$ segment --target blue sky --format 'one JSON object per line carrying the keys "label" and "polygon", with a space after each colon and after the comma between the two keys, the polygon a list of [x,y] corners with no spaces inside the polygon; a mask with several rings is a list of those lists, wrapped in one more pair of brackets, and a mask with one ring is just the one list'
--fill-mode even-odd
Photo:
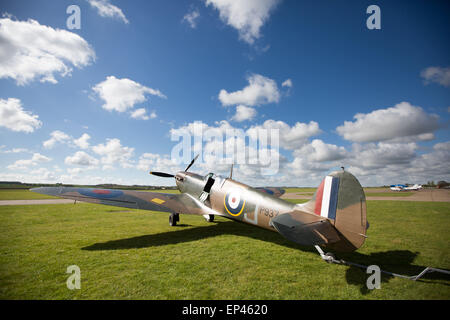
{"label": "blue sky", "polygon": [[[280,146],[281,164],[276,176],[260,176],[257,166],[237,165],[235,177],[253,185],[315,185],[331,170],[344,165],[366,185],[425,182],[431,180],[450,180],[450,135],[448,130],[450,105],[449,6],[447,1],[280,1],[271,0],[240,2],[225,0],[193,1],[18,1],[2,2],[0,34],[0,109],[3,118],[0,122],[0,180],[76,183],[172,184],[172,181],[148,176],[148,170],[170,171],[185,167],[170,162],[171,151],[175,144],[170,139],[171,130],[179,130],[199,121],[208,128],[278,128],[282,137]],[[369,30],[366,26],[367,6],[377,4],[381,12],[381,30]],[[81,29],[67,30],[67,6],[77,4],[81,10]],[[228,166],[209,159],[191,170],[204,173],[211,171],[226,172]],[[133,96],[132,101],[124,101],[121,89]],[[83,143],[75,143],[84,133],[90,137]],[[66,75],[58,63],[62,63],[72,71]],[[20,127],[19,123],[32,125],[28,131]],[[61,139],[48,143],[53,134]],[[29,116],[38,116],[39,125]],[[237,116],[239,105],[243,113]]]}

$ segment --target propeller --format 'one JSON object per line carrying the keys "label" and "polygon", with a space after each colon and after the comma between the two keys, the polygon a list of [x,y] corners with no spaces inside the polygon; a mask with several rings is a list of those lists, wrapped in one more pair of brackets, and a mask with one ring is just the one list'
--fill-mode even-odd
{"label": "propeller", "polygon": [[195,156],[194,158],[185,170],[186,173],[191,166],[192,166],[199,156],[200,155]]}
{"label": "propeller", "polygon": [[174,175],[172,174],[170,174],[162,172],[155,172],[151,171],[150,174],[161,177],[174,177]]}
{"label": "propeller", "polygon": [[[176,176],[175,175],[167,173],[161,172],[150,171],[149,174],[161,177],[167,177],[171,178]],[[192,166],[199,156],[198,154],[190,163],[186,169],[185,170],[186,173],[191,166]]]}

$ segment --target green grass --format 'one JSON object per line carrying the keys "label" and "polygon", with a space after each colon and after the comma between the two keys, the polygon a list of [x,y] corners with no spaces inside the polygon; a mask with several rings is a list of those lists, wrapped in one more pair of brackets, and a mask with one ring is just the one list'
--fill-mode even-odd
{"label": "green grass", "polygon": [[316,188],[286,188],[284,189],[286,193],[296,193],[305,192],[309,192],[313,194],[315,192]]}
{"label": "green grass", "polygon": [[414,194],[413,192],[367,192],[365,193],[366,197],[406,197],[410,196]]}
{"label": "green grass", "polygon": [[[365,284],[368,274],[357,268],[324,263],[315,251],[289,242],[276,233],[220,218],[214,223],[207,223],[202,217],[181,215],[181,226],[173,227],[168,226],[168,214],[80,203],[75,205],[71,204],[0,207],[0,299],[450,299],[450,279],[438,274],[431,274],[421,281],[382,277],[381,290],[367,290]],[[426,266],[450,269],[449,242],[450,204],[434,202],[374,201],[368,200],[368,217],[371,224],[365,245],[355,253],[337,256],[363,264],[378,264],[384,269],[398,273],[417,274]],[[68,290],[66,268],[74,263],[81,268],[81,290]],[[306,200],[293,200],[300,203]]]}
{"label": "green grass", "polygon": [[56,197],[50,196],[32,192],[26,189],[1,189],[0,192],[0,200],[25,200],[46,199],[59,199]]}

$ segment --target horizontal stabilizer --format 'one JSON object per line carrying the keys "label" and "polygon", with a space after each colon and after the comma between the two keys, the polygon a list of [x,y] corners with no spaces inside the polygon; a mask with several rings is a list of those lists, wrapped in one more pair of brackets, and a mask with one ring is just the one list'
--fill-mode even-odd
{"label": "horizontal stabilizer", "polygon": [[281,188],[269,187],[256,187],[255,189],[259,191],[273,196],[278,198],[282,196],[285,192],[285,190]]}
{"label": "horizontal stabilizer", "polygon": [[289,240],[305,246],[309,246],[333,243],[339,241],[339,236],[335,229],[332,225],[329,220],[323,219],[318,220],[305,223],[292,218],[300,213],[295,212],[295,214],[287,213],[279,215],[271,220],[272,224],[280,234]]}

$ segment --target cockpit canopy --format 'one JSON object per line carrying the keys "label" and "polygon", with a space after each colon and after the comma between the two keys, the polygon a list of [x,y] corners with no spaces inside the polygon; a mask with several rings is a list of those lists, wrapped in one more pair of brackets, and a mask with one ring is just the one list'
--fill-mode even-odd
{"label": "cockpit canopy", "polygon": [[204,180],[206,181],[210,178],[214,178],[215,174],[213,173],[208,173],[208,174],[204,176]]}

